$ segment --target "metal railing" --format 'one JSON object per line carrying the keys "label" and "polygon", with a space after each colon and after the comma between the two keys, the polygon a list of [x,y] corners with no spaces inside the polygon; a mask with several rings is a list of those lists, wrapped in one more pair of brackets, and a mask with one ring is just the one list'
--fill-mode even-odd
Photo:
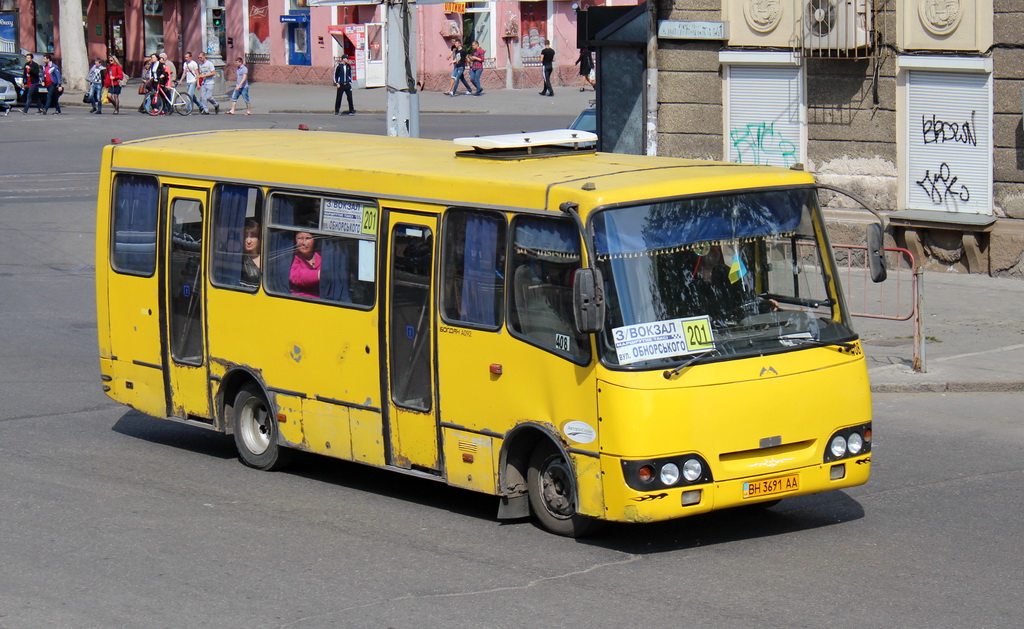
{"label": "metal railing", "polygon": [[871,281],[867,258],[867,247],[859,245],[833,245],[833,251],[842,274],[845,297],[852,316],[895,321],[914,320],[913,353],[913,371],[926,372],[926,355],[923,330],[923,271],[915,262],[914,256],[909,250],[901,248],[884,248],[885,259],[888,276],[887,281],[876,284]]}

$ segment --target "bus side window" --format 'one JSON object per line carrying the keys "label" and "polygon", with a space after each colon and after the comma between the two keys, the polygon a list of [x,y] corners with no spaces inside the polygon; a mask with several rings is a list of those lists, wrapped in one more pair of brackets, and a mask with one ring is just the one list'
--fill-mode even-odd
{"label": "bus side window", "polygon": [[513,252],[510,268],[514,269],[511,285],[513,303],[510,309],[509,328],[546,349],[564,355],[578,362],[590,361],[590,336],[576,332],[573,309],[572,282],[574,271],[581,267],[580,238],[575,224],[568,220],[523,216],[513,221]]}
{"label": "bus side window", "polygon": [[156,237],[159,208],[159,187],[156,177],[133,175],[118,175],[114,183],[113,234],[111,256],[111,266],[118,272],[136,275],[151,275],[155,272],[156,256]]}
{"label": "bus side window", "polygon": [[[375,219],[373,232],[359,232],[361,238],[352,233],[353,229],[366,229],[364,220],[352,222],[353,212],[376,218],[376,205],[362,201],[329,198],[304,194],[274,193],[269,198],[270,217],[267,232],[264,277],[264,288],[270,294],[359,306],[372,306],[375,295]],[[305,247],[311,235],[313,242],[312,252],[299,248],[300,243]],[[341,218],[331,215],[341,205],[338,214]]]}
{"label": "bus side window", "polygon": [[506,222],[499,213],[452,209],[446,213],[443,234],[443,273],[442,316],[448,321],[496,329],[501,325],[504,296]]}
{"label": "bus side window", "polygon": [[256,187],[220,183],[215,189],[213,211],[213,239],[211,273],[211,281],[216,286],[254,291],[259,287],[262,272],[263,222],[262,191]]}

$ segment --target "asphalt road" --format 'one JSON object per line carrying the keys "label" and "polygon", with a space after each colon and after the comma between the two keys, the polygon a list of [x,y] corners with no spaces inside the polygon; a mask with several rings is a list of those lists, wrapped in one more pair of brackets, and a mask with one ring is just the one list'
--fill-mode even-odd
{"label": "asphalt road", "polygon": [[[610,526],[594,539],[577,541],[556,537],[527,522],[499,523],[495,499],[352,464],[303,455],[290,472],[263,474],[238,464],[230,437],[143,417],[101,394],[96,353],[92,245],[98,151],[104,142],[226,122],[223,118],[90,117],[83,114],[57,118],[14,115],[0,119],[0,480],[0,627],[571,627],[1018,627],[1024,608],[1020,593],[1024,525],[1018,488],[1024,483],[1024,396],[1009,394],[875,396],[874,476],[868,486],[789,500],[766,512],[729,512],[650,526]],[[527,127],[521,118],[469,120],[462,116],[456,128],[444,120],[424,124],[425,134],[442,137]],[[285,115],[234,119],[237,125],[295,125],[309,116]]]}

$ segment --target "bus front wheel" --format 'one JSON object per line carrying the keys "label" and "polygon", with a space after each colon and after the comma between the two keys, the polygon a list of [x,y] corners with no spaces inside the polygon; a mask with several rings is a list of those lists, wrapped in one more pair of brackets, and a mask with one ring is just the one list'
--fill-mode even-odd
{"label": "bus front wheel", "polygon": [[559,450],[549,443],[541,443],[534,449],[530,459],[528,474],[528,491],[531,508],[541,525],[552,533],[570,537],[582,537],[597,529],[598,521],[577,514],[575,510],[576,498],[576,489],[572,467]]}
{"label": "bus front wheel", "polygon": [[277,422],[261,390],[254,384],[250,383],[242,388],[236,397],[233,407],[233,424],[234,440],[242,462],[246,465],[258,469],[271,471],[283,468],[289,463],[294,452],[278,445],[278,431]]}

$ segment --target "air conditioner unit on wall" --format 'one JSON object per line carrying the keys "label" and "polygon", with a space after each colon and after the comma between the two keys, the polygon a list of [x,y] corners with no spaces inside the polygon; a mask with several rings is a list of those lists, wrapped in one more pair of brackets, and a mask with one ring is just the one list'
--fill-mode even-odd
{"label": "air conditioner unit on wall", "polygon": [[871,3],[867,0],[801,0],[803,8],[804,49],[809,52],[826,54],[833,51],[847,51],[868,47],[872,42],[871,34],[872,22]]}

